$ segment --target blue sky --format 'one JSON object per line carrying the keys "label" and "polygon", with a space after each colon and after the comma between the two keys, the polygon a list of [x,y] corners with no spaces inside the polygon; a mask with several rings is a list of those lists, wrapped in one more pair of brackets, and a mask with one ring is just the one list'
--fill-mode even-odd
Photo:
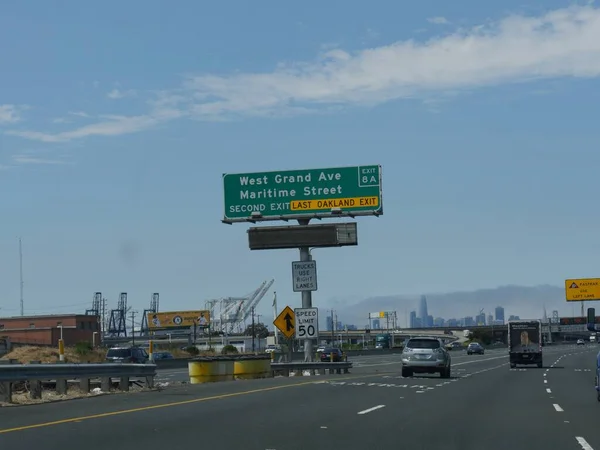
{"label": "blue sky", "polygon": [[[354,300],[370,296],[470,290],[508,284],[561,284],[566,277],[598,276],[598,209],[600,64],[600,9],[595,4],[560,1],[378,2],[376,7],[359,1],[301,2],[212,2],[106,1],[93,7],[87,2],[63,1],[61,7],[39,0],[0,5],[0,205],[0,315],[19,313],[18,236],[23,238],[26,313],[83,311],[98,290],[114,305],[119,292],[127,291],[132,307],[140,312],[149,302],[152,291],[161,293],[162,310],[202,308],[205,299],[248,294],[266,279],[275,278],[280,304],[300,305],[300,294],[292,293],[290,262],[298,257],[295,251],[250,252],[247,245],[246,224],[223,225],[221,173],[382,164],[385,216],[359,219],[359,247],[315,250],[320,276],[314,306],[327,307],[332,297]],[[269,315],[270,294],[259,311]]]}

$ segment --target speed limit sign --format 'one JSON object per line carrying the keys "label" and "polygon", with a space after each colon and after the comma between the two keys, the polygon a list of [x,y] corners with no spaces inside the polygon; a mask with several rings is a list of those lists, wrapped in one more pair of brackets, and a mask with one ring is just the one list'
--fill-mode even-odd
{"label": "speed limit sign", "polygon": [[318,308],[298,308],[294,310],[295,316],[295,335],[296,339],[302,339],[306,340],[311,339],[318,339]]}

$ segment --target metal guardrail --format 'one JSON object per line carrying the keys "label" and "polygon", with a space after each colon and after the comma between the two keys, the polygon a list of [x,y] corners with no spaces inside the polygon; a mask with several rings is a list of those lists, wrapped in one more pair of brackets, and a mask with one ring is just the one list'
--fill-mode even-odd
{"label": "metal guardrail", "polygon": [[100,379],[101,390],[106,392],[110,391],[112,384],[112,378],[119,378],[119,389],[123,391],[129,390],[130,378],[144,378],[147,387],[153,387],[156,374],[156,364],[115,364],[111,363],[103,364],[41,364],[37,361],[29,364],[0,364],[0,402],[10,403],[12,399],[13,384],[21,382],[29,382],[30,397],[34,399],[42,397],[42,381],[55,381],[57,394],[67,394],[68,380],[79,380],[79,389],[87,394],[90,390],[90,381],[94,379]]}
{"label": "metal guardrail", "polygon": [[[356,350],[348,350],[344,352],[348,357],[357,356],[361,357],[364,356],[384,356],[392,354],[400,354],[403,350],[400,348],[396,348],[392,349],[382,349],[374,350],[376,349]],[[172,359],[160,359],[155,361],[158,370],[167,369],[179,369],[188,367],[188,362],[194,358],[174,358]],[[304,361],[304,353],[300,352],[293,352],[292,357],[292,361],[296,360],[301,362]],[[276,353],[276,359],[278,360],[283,353]],[[265,354],[262,352],[258,352],[258,354]]]}
{"label": "metal guardrail", "polygon": [[281,374],[285,376],[289,376],[291,372],[299,371],[303,375],[303,371],[309,371],[311,375],[316,371],[323,375],[324,375],[328,369],[330,374],[336,373],[338,374],[345,373],[349,373],[349,369],[353,367],[353,362],[287,362],[283,363],[271,363],[271,370],[273,371],[274,375]]}

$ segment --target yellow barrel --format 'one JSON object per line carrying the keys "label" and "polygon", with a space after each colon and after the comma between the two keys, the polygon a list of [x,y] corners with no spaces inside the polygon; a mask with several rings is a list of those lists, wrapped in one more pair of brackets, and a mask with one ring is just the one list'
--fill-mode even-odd
{"label": "yellow barrel", "polygon": [[268,355],[261,356],[257,355],[258,356],[242,356],[235,359],[234,366],[234,377],[237,379],[249,379],[266,378],[272,376],[271,365],[271,361]]}
{"label": "yellow barrel", "polygon": [[234,380],[234,359],[230,357],[215,357],[216,361],[216,366],[215,381],[230,381]]}
{"label": "yellow barrel", "polygon": [[233,359],[224,357],[203,357],[189,361],[188,366],[188,371],[191,384],[198,384],[210,382],[215,382],[233,380]]}
{"label": "yellow barrel", "polygon": [[216,370],[216,362],[211,358],[198,358],[188,362],[188,371],[190,379],[190,384],[197,384],[215,381],[214,379]]}

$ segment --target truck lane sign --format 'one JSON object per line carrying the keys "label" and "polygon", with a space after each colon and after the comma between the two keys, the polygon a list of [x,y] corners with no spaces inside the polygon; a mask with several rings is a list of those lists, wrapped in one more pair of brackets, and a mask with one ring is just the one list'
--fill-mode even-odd
{"label": "truck lane sign", "polygon": [[293,292],[313,291],[317,291],[317,276],[316,261],[312,260],[310,261],[296,261],[292,262]]}
{"label": "truck lane sign", "polygon": [[585,279],[569,279],[565,280],[565,290],[567,302],[576,301],[600,301],[600,278],[589,278]]}
{"label": "truck lane sign", "polygon": [[297,308],[294,310],[295,316],[295,331],[296,339],[301,339],[305,340],[312,339],[318,339],[318,308]]}

